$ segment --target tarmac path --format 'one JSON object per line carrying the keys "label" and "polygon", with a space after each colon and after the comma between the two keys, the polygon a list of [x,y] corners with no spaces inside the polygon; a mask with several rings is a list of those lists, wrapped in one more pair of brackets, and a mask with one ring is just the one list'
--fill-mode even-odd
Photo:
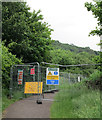
{"label": "tarmac path", "polygon": [[44,94],[44,99],[46,99],[42,101],[42,104],[37,104],[35,98],[38,96],[32,96],[28,98],[18,101],[11,105],[6,109],[4,114],[3,117],[4,118],[50,118],[50,109],[52,102],[53,104],[53,99],[55,95],[54,93],[46,93],[48,94]]}

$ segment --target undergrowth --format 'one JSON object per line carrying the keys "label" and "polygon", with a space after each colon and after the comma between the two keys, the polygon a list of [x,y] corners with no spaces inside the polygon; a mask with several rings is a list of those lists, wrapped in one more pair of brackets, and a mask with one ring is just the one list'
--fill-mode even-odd
{"label": "undergrowth", "polygon": [[66,84],[60,85],[60,91],[56,94],[55,99],[55,100],[52,105],[51,108],[51,118],[100,118],[100,92],[97,88],[97,90],[89,89],[82,83],[77,83],[70,85]]}

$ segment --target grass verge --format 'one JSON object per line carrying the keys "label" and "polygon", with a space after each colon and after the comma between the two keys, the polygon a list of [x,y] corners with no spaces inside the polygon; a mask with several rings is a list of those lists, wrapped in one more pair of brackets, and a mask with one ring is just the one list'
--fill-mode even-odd
{"label": "grass verge", "polygon": [[14,92],[14,95],[12,99],[9,99],[7,96],[8,93],[9,95],[9,91],[5,89],[3,89],[2,92],[2,111],[3,111],[10,105],[19,100],[22,95],[22,93],[23,92],[19,91]]}
{"label": "grass verge", "polygon": [[[5,89],[3,89],[2,92],[2,111],[4,111],[8,106],[21,99],[25,97],[23,92],[21,91],[13,91],[13,98],[11,99],[7,97],[7,94],[9,94],[9,91]],[[30,95],[26,95],[26,97],[32,96]]]}
{"label": "grass verge", "polygon": [[51,111],[50,109],[51,114],[51,118],[100,118],[100,92],[99,90],[95,90],[89,89],[82,84],[81,83],[77,83],[72,85],[65,84],[58,86],[60,87],[60,91],[56,94],[55,99],[57,101],[54,101],[51,107]]}

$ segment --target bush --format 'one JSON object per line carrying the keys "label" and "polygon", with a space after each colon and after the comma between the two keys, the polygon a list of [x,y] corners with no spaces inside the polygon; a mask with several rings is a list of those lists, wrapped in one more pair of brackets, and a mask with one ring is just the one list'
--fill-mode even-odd
{"label": "bush", "polygon": [[16,59],[16,55],[12,55],[8,50],[8,48],[3,45],[5,44],[2,44],[2,87],[6,89],[10,88],[9,87],[10,77],[10,69],[12,65],[17,64],[21,64],[21,59],[20,61],[17,57]]}
{"label": "bush", "polygon": [[99,89],[100,89],[101,81],[102,76],[102,72],[97,70],[95,72],[94,70],[94,74],[93,72],[89,77],[88,80],[85,80],[85,84],[86,84],[88,88]]}

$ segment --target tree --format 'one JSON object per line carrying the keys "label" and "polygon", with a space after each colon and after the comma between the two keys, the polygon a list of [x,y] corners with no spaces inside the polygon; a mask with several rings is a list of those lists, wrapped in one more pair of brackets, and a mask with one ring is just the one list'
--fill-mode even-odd
{"label": "tree", "polygon": [[[92,2],[90,3],[86,2],[85,4],[85,8],[86,7],[88,11],[92,11],[92,15],[93,14],[96,19],[97,17],[97,21],[98,21],[96,29],[91,31],[90,34],[90,35],[94,35],[92,36],[96,35],[100,36],[101,40],[100,39],[100,44],[99,44],[101,47],[102,49],[102,1],[100,0],[101,1],[97,0],[93,3]],[[102,52],[100,52],[100,63],[102,63]]]}
{"label": "tree", "polygon": [[52,29],[50,29],[48,23],[44,22],[42,22],[43,18],[43,16],[39,13],[41,12],[40,10],[36,12],[37,11],[30,12],[29,10],[31,9],[23,2],[4,2],[2,5],[2,10],[3,8],[2,15],[2,22],[3,20],[2,27],[2,39],[5,43],[6,47],[8,47],[10,52],[12,52],[12,54],[15,54],[18,58],[22,58],[23,62],[33,62],[37,61],[39,62],[48,60],[48,52],[50,48],[49,46],[51,43],[51,37],[50,37]]}
{"label": "tree", "polygon": [[[100,38],[100,44],[99,44],[102,48],[102,1],[100,0],[95,0],[93,4],[92,2],[90,3],[86,2],[85,4],[85,8],[86,7],[88,11],[92,11],[92,15],[93,14],[95,18],[97,18],[98,23],[96,24],[98,25],[94,31],[93,29],[90,33],[90,35],[94,35],[92,36],[96,35],[100,36],[101,40]],[[92,79],[93,80],[95,81],[90,81],[92,85],[93,83],[93,87],[95,85],[99,85],[99,89],[101,84],[102,87],[101,77],[102,79],[102,72],[101,72],[98,74],[99,76],[98,78],[96,73],[95,75],[96,71],[95,70],[95,74],[94,72],[91,76],[93,76]],[[100,56],[94,58],[94,61],[97,63],[102,63],[102,53],[100,50]],[[100,69],[100,71],[102,71],[102,66],[100,66],[96,69]]]}
{"label": "tree", "polygon": [[85,8],[86,7],[88,11],[92,11],[92,15],[93,14],[95,18],[97,18],[98,23],[96,24],[98,25],[94,31],[93,29],[90,33],[90,35],[97,35],[101,36],[102,34],[102,28],[99,27],[102,26],[102,1],[98,2],[96,1],[93,5],[92,1],[91,3],[86,2],[85,4]]}
{"label": "tree", "polygon": [[15,55],[11,55],[13,54],[9,52],[7,47],[4,46],[4,44],[2,44],[2,87],[5,88],[9,88],[10,76],[10,69],[12,65],[17,64],[21,64],[22,62],[23,61],[18,59],[18,57],[17,59]]}

